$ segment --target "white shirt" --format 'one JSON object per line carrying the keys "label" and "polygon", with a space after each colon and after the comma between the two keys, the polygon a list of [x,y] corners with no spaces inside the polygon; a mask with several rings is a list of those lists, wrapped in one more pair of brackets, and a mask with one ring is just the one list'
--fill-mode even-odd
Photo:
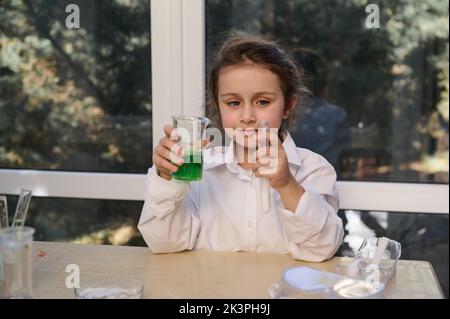
{"label": "white shirt", "polygon": [[[202,180],[192,183],[164,179],[157,175],[155,167],[150,168],[146,177],[145,200],[138,227],[149,248],[155,253],[167,253],[195,249],[201,249],[217,251],[249,251],[253,252],[290,253],[293,258],[308,261],[322,261],[332,257],[341,244],[343,236],[342,220],[337,215],[339,201],[335,186],[336,174],[333,167],[321,156],[309,150],[297,147],[289,134],[283,143],[288,160],[290,172],[305,190],[294,213],[285,208],[278,192],[271,188],[271,211],[263,212],[260,207],[260,178],[256,178],[251,170],[246,171],[237,164],[226,161],[232,151],[231,147],[213,149],[204,153],[205,161]],[[208,160],[207,156],[215,156],[214,160]]]}

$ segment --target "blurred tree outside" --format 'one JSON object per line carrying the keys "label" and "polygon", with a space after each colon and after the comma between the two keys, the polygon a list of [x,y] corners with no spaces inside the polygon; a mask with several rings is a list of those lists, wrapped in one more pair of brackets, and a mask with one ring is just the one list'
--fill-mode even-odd
{"label": "blurred tree outside", "polygon": [[262,33],[286,44],[293,51],[306,48],[319,52],[328,63],[329,79],[325,97],[329,102],[342,108],[346,111],[352,132],[352,146],[343,153],[344,167],[337,173],[342,180],[365,180],[448,183],[448,125],[449,117],[448,30],[448,0],[409,1],[403,0],[371,1],[380,7],[380,29],[367,29],[365,25],[367,1],[357,0],[322,0],[318,1],[298,0],[207,0],[207,39],[210,52],[228,32]]}
{"label": "blurred tree outside", "polygon": [[151,120],[150,15],[148,1],[77,1],[81,12],[81,29],[69,29],[65,27],[66,6],[74,1],[22,0],[0,0],[0,110],[2,115],[0,125],[0,167],[64,170],[119,172],[145,172],[151,162]]}
{"label": "blurred tree outside", "polygon": [[[60,0],[0,0],[0,168],[37,169],[129,173],[144,173],[151,164],[152,139],[151,132],[151,92],[150,5],[148,0],[80,0],[76,1]],[[33,198],[30,210],[29,225],[37,228],[36,235],[39,240],[54,240],[125,244],[138,237],[136,226],[142,203],[106,201]],[[80,29],[68,29],[65,24],[67,14],[64,9],[73,2],[80,7]],[[122,232],[127,239],[114,239],[115,230]],[[14,197],[10,196],[10,207],[14,207]]]}

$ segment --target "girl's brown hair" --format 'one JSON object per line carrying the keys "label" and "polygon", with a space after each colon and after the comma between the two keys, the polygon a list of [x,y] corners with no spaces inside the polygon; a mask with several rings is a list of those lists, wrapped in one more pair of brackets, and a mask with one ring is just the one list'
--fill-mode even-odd
{"label": "girl's brown hair", "polygon": [[[223,129],[221,121],[220,112],[218,104],[218,81],[220,70],[224,67],[248,62],[252,62],[269,70],[278,76],[281,88],[284,95],[285,108],[289,107],[296,96],[297,98],[297,105],[302,105],[305,100],[309,98],[309,92],[303,84],[302,80],[303,70],[294,61],[288,53],[287,49],[280,44],[268,38],[258,35],[240,35],[228,37],[223,43],[218,50],[215,51],[210,61],[209,66],[207,82],[207,100],[206,111],[207,115],[219,129]],[[284,132],[293,124],[296,116],[295,112],[296,105],[289,112],[288,118],[283,120],[279,131]]]}

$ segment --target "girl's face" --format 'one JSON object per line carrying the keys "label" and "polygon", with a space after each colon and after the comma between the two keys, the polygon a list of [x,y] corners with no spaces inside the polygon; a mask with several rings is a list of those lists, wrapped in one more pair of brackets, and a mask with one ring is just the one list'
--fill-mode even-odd
{"label": "girl's face", "polygon": [[242,134],[245,139],[255,134],[260,122],[264,120],[268,122],[270,128],[280,128],[282,120],[288,117],[288,112],[285,112],[285,104],[284,97],[278,76],[269,70],[253,63],[245,63],[241,64],[224,67],[220,70],[218,80],[218,102],[222,123],[224,129],[232,128],[234,133],[234,138],[238,134]]}

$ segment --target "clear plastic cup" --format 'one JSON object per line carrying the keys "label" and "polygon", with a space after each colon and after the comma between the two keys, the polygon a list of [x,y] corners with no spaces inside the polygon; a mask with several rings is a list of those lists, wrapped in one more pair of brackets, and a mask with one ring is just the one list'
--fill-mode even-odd
{"label": "clear plastic cup", "polygon": [[322,298],[339,298],[354,299],[381,298],[389,282],[396,272],[397,261],[400,257],[401,253],[401,247],[400,243],[385,237],[380,238],[371,238],[364,241],[351,263],[344,265],[338,265],[335,273],[320,270],[303,266],[289,268],[284,271],[281,280],[270,287],[268,291],[270,297],[275,298],[303,298],[307,297]]}
{"label": "clear plastic cup", "polygon": [[141,299],[143,294],[143,283],[137,279],[117,277],[107,277],[103,278],[98,278],[89,280],[79,288],[74,288],[74,294],[77,299]]}
{"label": "clear plastic cup", "polygon": [[339,265],[336,269],[337,273],[346,277],[343,281],[336,283],[333,287],[332,291],[335,297],[342,298],[378,298],[382,296],[385,289],[393,276],[395,275],[397,262],[401,255],[401,246],[398,242],[385,237],[379,238],[373,238],[365,239],[362,244],[351,263],[347,265]]}
{"label": "clear plastic cup", "polygon": [[396,271],[397,262],[401,255],[401,245],[396,241],[386,238],[383,239],[387,241],[384,247],[379,247],[383,238],[373,238],[365,239],[356,254],[351,263],[347,265],[339,265],[336,270],[337,273],[354,279],[364,280],[373,282],[376,281],[387,284],[394,275]]}
{"label": "clear plastic cup", "polygon": [[30,227],[8,227],[0,230],[0,298],[23,299],[30,299],[34,298],[32,290],[32,267],[31,250],[33,239],[34,229]]}

